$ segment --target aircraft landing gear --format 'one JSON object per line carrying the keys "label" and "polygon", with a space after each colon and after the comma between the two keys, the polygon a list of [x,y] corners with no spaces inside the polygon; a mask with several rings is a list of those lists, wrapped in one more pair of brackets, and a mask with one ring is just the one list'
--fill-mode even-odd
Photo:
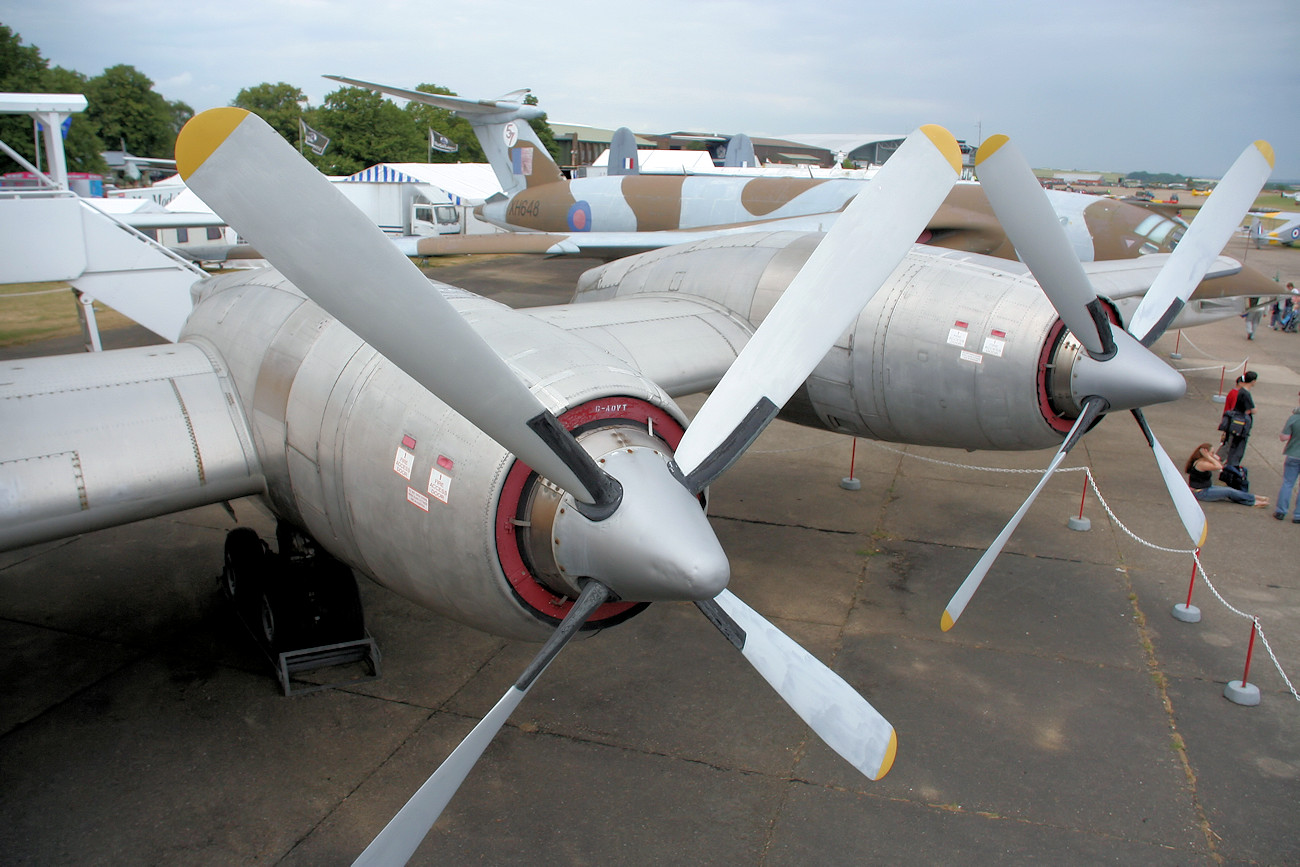
{"label": "aircraft landing gear", "polygon": [[379,650],[366,631],[359,592],[350,568],[319,548],[314,540],[282,521],[277,528],[278,553],[274,552],[251,528],[241,527],[231,531],[226,538],[220,589],[272,663],[286,695],[341,685],[308,683],[295,679],[294,674],[330,666],[362,662],[369,674],[346,682],[376,679],[379,675]]}

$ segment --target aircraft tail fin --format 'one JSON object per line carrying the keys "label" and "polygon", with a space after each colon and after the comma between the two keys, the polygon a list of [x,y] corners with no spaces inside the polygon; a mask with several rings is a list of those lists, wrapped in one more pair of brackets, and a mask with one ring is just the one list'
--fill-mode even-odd
{"label": "aircraft tail fin", "polygon": [[724,163],[724,167],[746,167],[753,168],[759,165],[751,139],[745,134],[741,133],[732,137],[727,143]]}
{"label": "aircraft tail fin", "polygon": [[506,195],[534,186],[563,180],[562,173],[529,123],[545,114],[541,109],[523,102],[529,91],[525,89],[516,91],[495,100],[476,100],[387,86],[334,75],[326,75],[328,79],[407,100],[427,104],[453,112],[469,121]]}
{"label": "aircraft tail fin", "polygon": [[635,137],[633,133],[626,127],[621,127],[614,133],[610,144],[607,171],[609,175],[640,175],[639,159]]}

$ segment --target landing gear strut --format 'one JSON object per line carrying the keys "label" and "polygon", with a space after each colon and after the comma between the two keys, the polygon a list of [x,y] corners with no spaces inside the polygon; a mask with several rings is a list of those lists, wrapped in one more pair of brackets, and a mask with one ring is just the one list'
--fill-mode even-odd
{"label": "landing gear strut", "polygon": [[226,538],[220,589],[272,663],[286,695],[341,685],[299,682],[293,675],[324,667],[360,662],[369,674],[346,682],[378,678],[380,653],[366,631],[359,592],[350,568],[318,547],[310,537],[283,521],[277,527],[277,554],[249,527],[233,529]]}

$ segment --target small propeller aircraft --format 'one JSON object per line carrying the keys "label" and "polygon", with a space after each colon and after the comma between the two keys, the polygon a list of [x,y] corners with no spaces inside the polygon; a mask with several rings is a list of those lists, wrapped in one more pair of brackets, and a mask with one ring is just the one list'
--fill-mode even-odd
{"label": "small propeller aircraft", "polygon": [[[1133,409],[1181,395],[1181,378],[1109,321],[1136,307],[1128,330],[1152,340],[1173,318],[1211,315],[1181,307],[1205,274],[1235,274],[1240,266],[1221,257],[1220,220],[1185,239],[1173,256],[1091,266],[1092,288],[1045,299],[1028,271],[1009,262],[915,245],[960,172],[960,150],[946,129],[926,125],[914,133],[824,235],[782,232],[719,238],[621,260],[589,273],[575,304],[517,312],[428,279],[263,121],[243,110],[225,107],[196,116],[177,139],[177,163],[190,186],[279,269],[216,276],[194,284],[194,307],[175,345],[7,364],[0,390],[0,547],[10,548],[249,494],[261,494],[283,522],[377,582],[451,618],[504,636],[546,642],[509,690],[361,855],[358,864],[402,863],[412,854],[500,727],[557,654],[580,631],[614,626],[653,602],[693,602],[824,742],[870,779],[888,772],[898,747],[894,728],[845,681],[728,591],[729,565],[705,515],[708,486],[732,465],[783,407],[798,421],[887,439],[998,448],[1037,448],[1071,441],[1106,409]],[[271,576],[230,567],[258,558],[261,545],[237,530],[227,539],[227,580],[240,586],[255,576],[269,639],[280,621]],[[1210,201],[1226,214],[1253,180],[1233,171]],[[709,389],[711,394],[690,424],[671,397]]]}

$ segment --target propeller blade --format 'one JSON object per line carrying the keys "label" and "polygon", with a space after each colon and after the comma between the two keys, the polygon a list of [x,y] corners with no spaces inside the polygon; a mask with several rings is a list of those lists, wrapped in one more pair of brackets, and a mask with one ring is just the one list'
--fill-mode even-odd
{"label": "propeller blade", "polygon": [[961,170],[960,150],[951,134],[940,126],[927,125],[912,133],[874,178],[841,214],[697,414],[674,454],[691,493],[698,492],[733,464],[822,359],[905,256],[951,188]]}
{"label": "propeller blade", "polygon": [[1034,489],[991,545],[982,556],[955,593],[946,607],[941,618],[941,629],[945,632],[952,628],[965,609],[994,562],[1034,501],[1065,457],[1091,425],[1098,415],[1108,407],[1102,398],[1091,397],[1085,401],[1082,411],[1065,440]]}
{"label": "propeller blade", "polygon": [[982,144],[975,159],[979,180],[994,212],[1020,257],[1028,267],[1068,328],[1094,358],[1107,358],[1114,353],[1111,325],[1105,309],[1085,273],[1045,192],[1018,148],[1005,135],[994,135]]}
{"label": "propeller blade", "polygon": [[487,345],[406,257],[320,173],[259,117],[238,108],[218,108],[201,113],[186,124],[176,143],[177,167],[189,186],[302,291],[413,378],[523,461],[580,500],[613,509],[617,502],[617,483],[604,474],[495,351]]}
{"label": "propeller blade", "polygon": [[596,581],[589,581],[570,611],[517,681],[410,799],[354,862],[354,867],[388,867],[408,861],[509,716],[526,695],[538,677],[597,608],[609,598],[610,590]]}
{"label": "propeller blade", "polygon": [[1128,325],[1128,331],[1148,347],[1158,339],[1185,304],[1211,265],[1234,234],[1271,173],[1274,163],[1274,152],[1268,142],[1259,140],[1247,147],[1215,188],[1195,217],[1135,311]]}
{"label": "propeller blade", "polygon": [[1186,479],[1178,470],[1151,430],[1141,410],[1135,408],[1132,413],[1143,432],[1152,450],[1162,477],[1180,518],[1192,542],[1197,549],[1203,546],[1208,532],[1207,520],[1199,503],[1192,494]]}
{"label": "propeller blade", "polygon": [[897,750],[897,737],[892,725],[846,682],[792,639],[728,591],[724,591],[713,599],[696,602],[697,606],[732,643],[807,725],[830,747],[870,779],[879,780],[891,769]]}

